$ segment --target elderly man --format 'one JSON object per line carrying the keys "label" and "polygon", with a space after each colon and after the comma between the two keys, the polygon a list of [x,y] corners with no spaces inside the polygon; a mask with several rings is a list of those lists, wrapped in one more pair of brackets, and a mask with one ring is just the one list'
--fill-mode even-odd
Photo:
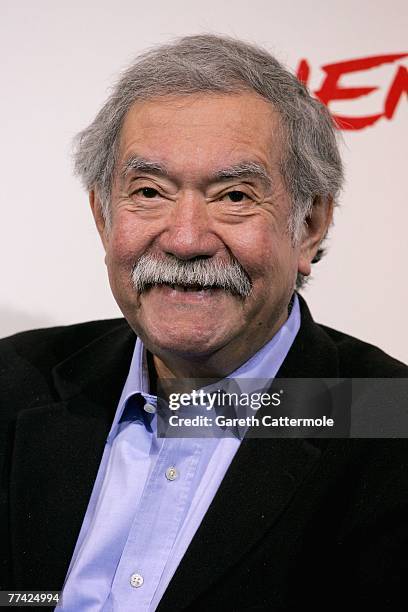
{"label": "elderly man", "polygon": [[121,77],[108,100],[91,125],[78,136],[75,156],[76,170],[87,189],[96,225],[103,243],[111,288],[125,318],[26,332],[1,342],[4,475],[2,589],[64,590],[60,608],[67,611],[300,610],[310,602],[315,610],[341,609],[353,603],[397,611],[407,565],[408,453],[404,440],[363,440],[334,438],[253,439],[248,436],[157,437],[158,383],[167,379],[253,379],[346,377],[407,378],[407,368],[375,347],[314,322],[303,298],[296,291],[310,274],[311,264],[319,259],[342,182],[342,167],[330,113],[265,50],[228,38],[204,35],[187,37],[142,55]]}

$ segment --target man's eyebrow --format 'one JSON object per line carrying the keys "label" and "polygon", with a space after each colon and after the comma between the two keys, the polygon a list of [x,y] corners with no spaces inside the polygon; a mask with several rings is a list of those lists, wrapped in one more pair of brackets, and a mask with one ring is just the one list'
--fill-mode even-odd
{"label": "man's eyebrow", "polygon": [[145,172],[151,174],[168,176],[169,173],[166,167],[162,164],[153,160],[149,160],[137,155],[133,155],[126,160],[123,164],[120,170],[120,175],[123,181],[130,173],[136,171]]}
{"label": "man's eyebrow", "polygon": [[242,162],[217,171],[213,174],[211,178],[216,181],[235,179],[257,179],[264,183],[268,187],[272,187],[272,179],[264,166],[256,162],[249,161],[247,162]]}
{"label": "man's eyebrow", "polygon": [[[272,180],[266,169],[262,164],[251,161],[245,161],[215,171],[210,177],[211,182],[220,181],[224,181],[236,179],[248,179],[259,180],[269,189],[272,185]],[[120,170],[120,176],[123,181],[129,174],[136,171],[151,174],[170,177],[170,172],[164,164],[153,160],[149,160],[138,155],[131,155],[123,164]]]}

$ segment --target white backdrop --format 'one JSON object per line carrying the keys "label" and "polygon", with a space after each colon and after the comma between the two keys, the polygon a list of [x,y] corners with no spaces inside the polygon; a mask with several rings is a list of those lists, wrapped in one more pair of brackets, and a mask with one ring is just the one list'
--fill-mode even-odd
{"label": "white backdrop", "polygon": [[[226,33],[262,44],[294,71],[303,57],[311,67],[310,83],[313,92],[321,86],[324,75],[322,65],[381,55],[403,53],[408,27],[405,0],[384,0],[283,2],[267,0],[239,0],[223,3],[218,0],[194,3],[189,0],[157,0],[153,2],[89,0],[18,2],[3,0],[1,4],[2,110],[1,252],[2,272],[0,311],[0,336],[31,328],[121,316],[110,292],[101,248],[91,217],[87,197],[71,173],[70,138],[93,119],[118,71],[143,49],[176,36],[204,32]],[[406,95],[402,95],[391,118],[380,118],[372,127],[344,132],[343,152],[346,168],[346,185],[336,217],[326,258],[314,267],[314,277],[304,292],[315,319],[378,345],[397,358],[408,362],[408,347],[406,325],[408,240],[407,161],[405,142],[407,134]],[[407,58],[341,76],[339,87],[375,86],[379,89],[359,98],[335,101],[328,106],[334,111],[348,117],[380,114],[399,66],[407,66]]]}

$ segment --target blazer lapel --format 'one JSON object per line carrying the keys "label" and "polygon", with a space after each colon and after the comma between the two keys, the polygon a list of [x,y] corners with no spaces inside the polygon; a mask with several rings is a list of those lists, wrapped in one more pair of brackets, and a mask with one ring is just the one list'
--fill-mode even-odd
{"label": "blazer lapel", "polygon": [[10,507],[11,511],[11,545],[16,585],[26,589],[61,589],[87,506],[102,455],[105,442],[128,370],[136,336],[125,323],[88,345],[55,368],[53,373],[55,385],[62,400],[21,411],[17,419],[11,467]]}
{"label": "blazer lapel", "polygon": [[277,374],[276,378],[337,378],[339,375],[339,363],[337,347],[321,326],[315,323],[305,301],[299,293],[298,295],[301,317],[301,325],[298,333],[282,365]]}
{"label": "blazer lapel", "polygon": [[[281,439],[263,439],[245,438],[241,444],[204,518],[169,585],[158,607],[158,612],[167,612],[186,608],[215,583],[257,543],[276,521],[315,466],[327,441],[323,440]],[[304,300],[299,296],[301,311],[301,328],[276,378],[336,378],[338,374],[338,357],[335,345],[323,330],[315,324]]]}
{"label": "blazer lapel", "polygon": [[214,499],[178,568],[158,607],[159,612],[168,612],[187,608],[205,591],[210,588],[259,541],[283,511],[320,456],[321,451],[310,444],[300,440],[264,439],[246,439],[242,443]]}

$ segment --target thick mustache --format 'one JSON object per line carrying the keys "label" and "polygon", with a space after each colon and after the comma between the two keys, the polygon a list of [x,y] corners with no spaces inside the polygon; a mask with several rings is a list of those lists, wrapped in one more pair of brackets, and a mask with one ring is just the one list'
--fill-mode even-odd
{"label": "thick mustache", "polygon": [[221,288],[241,297],[247,297],[251,292],[252,284],[247,274],[238,261],[232,259],[227,262],[209,258],[199,257],[188,260],[183,260],[169,254],[164,258],[158,258],[150,254],[145,253],[137,260],[132,269],[131,280],[136,290],[140,293],[157,284],[186,285]]}

